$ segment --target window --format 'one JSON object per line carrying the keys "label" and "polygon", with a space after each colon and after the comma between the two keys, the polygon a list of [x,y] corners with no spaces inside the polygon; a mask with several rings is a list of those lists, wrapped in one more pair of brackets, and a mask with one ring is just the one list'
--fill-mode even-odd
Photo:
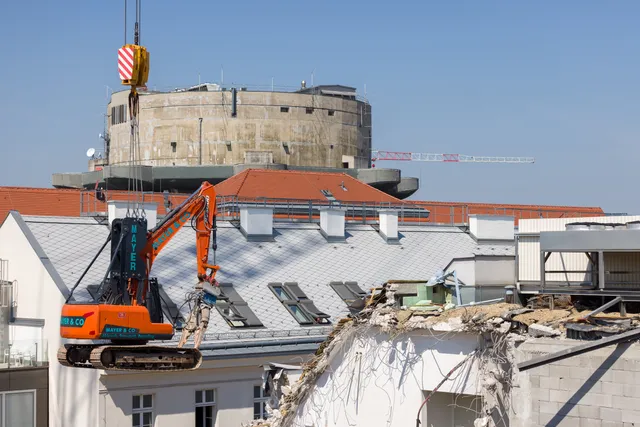
{"label": "window", "polygon": [[365,305],[365,300],[366,292],[361,289],[356,282],[331,282],[330,286],[340,297],[347,305],[348,309],[353,313],[357,312],[363,309]]}
{"label": "window", "polygon": [[[423,412],[422,419],[426,418],[423,423],[430,426],[452,426],[469,427],[473,426],[478,412],[480,412],[483,404],[482,396],[462,394],[455,394],[443,392],[434,392],[426,406],[426,414]],[[424,391],[425,398],[432,391]]]}
{"label": "window", "polygon": [[349,304],[350,304],[354,301],[362,299],[367,293],[361,289],[356,282],[331,282],[330,285],[335,292],[340,296],[342,300]]}
{"label": "window", "polygon": [[264,391],[262,386],[254,386],[254,411],[253,418],[254,420],[261,419],[266,419],[268,416],[266,409],[266,402],[269,397],[264,395]]}
{"label": "window", "polygon": [[215,424],[216,413],[215,408],[215,389],[209,389],[207,390],[197,390],[195,393],[195,399],[196,427],[213,427]]}
{"label": "window", "polygon": [[289,282],[285,283],[270,283],[269,286],[272,291],[294,318],[302,325],[330,324],[329,315],[320,311],[295,282]]}
{"label": "window", "polygon": [[333,116],[335,115],[335,111],[333,110],[328,110],[328,116]]}
{"label": "window", "polygon": [[132,405],[132,427],[153,427],[153,395],[148,394],[146,395],[134,395]]}
{"label": "window", "polygon": [[0,393],[0,427],[18,426],[23,427],[36,427],[36,397],[35,390],[21,391]]}
{"label": "window", "polygon": [[126,122],[127,121],[126,112],[126,105],[122,105],[116,106],[111,108],[111,125],[115,125]]}
{"label": "window", "polygon": [[175,142],[171,142],[172,152],[174,152],[175,154],[177,146],[177,142],[173,141]]}
{"label": "window", "polygon": [[334,196],[330,190],[320,190],[323,195],[330,201],[332,201],[332,202],[337,200]]}
{"label": "window", "polygon": [[289,111],[289,107],[280,107],[280,112],[284,113],[288,113]]}
{"label": "window", "polygon": [[308,107],[306,109],[306,114],[312,114],[314,110],[314,108]]}
{"label": "window", "polygon": [[233,287],[231,283],[220,283],[220,289],[221,293],[215,306],[218,311],[231,327],[262,327],[263,325],[260,320],[252,311],[246,303]]}

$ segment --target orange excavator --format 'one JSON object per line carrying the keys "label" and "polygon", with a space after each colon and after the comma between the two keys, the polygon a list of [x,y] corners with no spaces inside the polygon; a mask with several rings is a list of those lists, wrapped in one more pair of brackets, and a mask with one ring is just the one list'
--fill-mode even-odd
{"label": "orange excavator", "polygon": [[[202,356],[198,348],[181,348],[186,340],[182,339],[177,347],[153,346],[146,344],[154,340],[170,340],[174,335],[174,325],[163,322],[157,279],[149,277],[154,261],[162,250],[185,224],[189,223],[196,231],[197,283],[195,287],[199,302],[210,308],[220,295],[215,277],[219,267],[208,263],[210,242],[213,233],[212,249],[216,249],[215,227],[216,209],[216,195],[214,187],[205,181],[197,191],[172,211],[154,228],[148,231],[146,215],[131,215],[113,220],[109,237],[74,287],[62,309],[60,331],[62,338],[93,341],[89,343],[64,344],[58,351],[58,361],[65,366],[115,370],[151,370],[170,371],[195,369],[201,364]],[[111,256],[109,265],[94,302],[87,303],[70,301],[72,293],[110,240]],[[208,312],[203,327],[196,334],[198,345],[208,321]],[[194,331],[184,328],[183,336]]]}

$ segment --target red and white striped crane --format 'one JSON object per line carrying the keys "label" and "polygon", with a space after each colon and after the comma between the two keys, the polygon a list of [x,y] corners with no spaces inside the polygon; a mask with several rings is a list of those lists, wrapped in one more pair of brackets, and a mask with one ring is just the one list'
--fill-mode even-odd
{"label": "red and white striped crane", "polygon": [[[459,154],[441,154],[427,153],[401,152],[377,150],[373,150],[371,158],[372,162],[379,161],[412,161],[435,162],[450,162],[455,163],[462,162],[485,163],[535,163],[534,157],[503,157],[475,156]],[[372,163],[372,168],[376,165]]]}

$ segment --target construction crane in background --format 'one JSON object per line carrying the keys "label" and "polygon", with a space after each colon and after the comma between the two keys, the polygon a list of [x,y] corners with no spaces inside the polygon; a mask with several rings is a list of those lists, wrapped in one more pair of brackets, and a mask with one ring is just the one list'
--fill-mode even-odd
{"label": "construction crane in background", "polygon": [[372,162],[372,167],[376,167],[373,162],[380,161],[410,161],[433,162],[442,162],[457,163],[461,162],[482,163],[535,163],[534,157],[503,157],[475,156],[459,154],[444,154],[426,153],[404,152],[373,150],[371,158]]}

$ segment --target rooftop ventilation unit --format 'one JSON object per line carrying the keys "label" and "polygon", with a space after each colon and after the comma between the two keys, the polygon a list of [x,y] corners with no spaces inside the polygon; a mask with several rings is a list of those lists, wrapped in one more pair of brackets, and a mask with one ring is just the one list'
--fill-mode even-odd
{"label": "rooftop ventilation unit", "polygon": [[626,223],[626,228],[632,230],[640,230],[640,221],[634,221]]}
{"label": "rooftop ventilation unit", "polygon": [[240,205],[240,230],[248,241],[274,241],[273,234],[273,207],[248,205]]}
{"label": "rooftop ventilation unit", "polygon": [[[127,201],[111,200],[107,202],[108,210],[108,218],[110,227],[114,219],[119,218],[123,218],[127,215],[127,210],[131,210],[132,206],[132,203]],[[148,202],[142,204],[145,214],[147,222],[147,229],[150,230],[156,226],[157,222],[157,203]]]}
{"label": "rooftop ventilation unit", "polygon": [[515,237],[515,222],[513,216],[476,215],[469,215],[469,230],[471,235],[478,241],[514,241]]}
{"label": "rooftop ventilation unit", "polygon": [[346,209],[338,207],[331,207],[329,208],[320,208],[320,231],[327,241],[333,243],[342,242],[346,242],[345,231],[345,215]]}
{"label": "rooftop ventilation unit", "polygon": [[640,229],[640,222],[635,221],[628,223],[624,224],[620,223],[608,223],[586,222],[581,222],[569,223],[565,225],[565,231],[579,231],[602,230],[631,229]]}
{"label": "rooftop ventilation unit", "polygon": [[388,209],[379,210],[379,225],[380,229],[379,232],[381,236],[387,243],[392,244],[399,244],[398,221],[398,213],[396,210]]}

